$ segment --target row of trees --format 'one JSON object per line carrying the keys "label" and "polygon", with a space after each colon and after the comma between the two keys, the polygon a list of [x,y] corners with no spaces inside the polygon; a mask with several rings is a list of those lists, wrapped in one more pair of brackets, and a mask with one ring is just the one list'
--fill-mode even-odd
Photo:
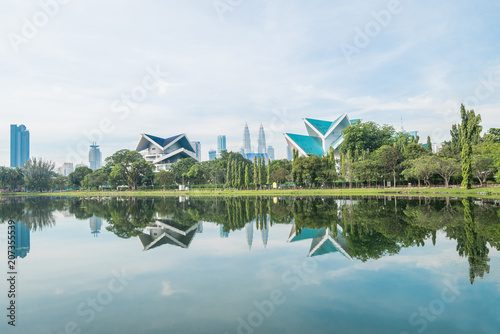
{"label": "row of trees", "polygon": [[419,138],[405,133],[397,133],[391,126],[380,126],[372,122],[362,123],[358,122],[344,130],[344,141],[341,147],[340,168],[340,177],[352,183],[360,182],[366,184],[381,182],[385,180],[390,180],[395,184],[404,182],[423,183],[428,186],[432,184],[442,184],[448,188],[450,182],[461,183],[463,187],[469,188],[476,179],[482,186],[495,179],[500,183],[500,130],[493,128],[481,137],[481,116],[475,114],[473,110],[467,111],[462,104],[461,109],[462,124],[453,125],[451,132],[452,140],[444,143],[443,148],[435,154],[432,151],[432,145],[429,136],[426,145],[419,144]]}

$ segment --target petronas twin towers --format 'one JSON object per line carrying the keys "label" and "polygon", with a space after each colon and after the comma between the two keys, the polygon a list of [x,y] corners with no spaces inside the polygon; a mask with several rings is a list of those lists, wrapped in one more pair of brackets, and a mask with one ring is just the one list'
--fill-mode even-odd
{"label": "petronas twin towers", "polygon": [[[247,122],[245,125],[243,136],[243,149],[245,154],[249,154],[253,153],[252,151],[250,134]],[[263,154],[267,153],[266,145],[266,141],[264,129],[262,123],[261,124],[259,129],[258,144],[257,153]]]}

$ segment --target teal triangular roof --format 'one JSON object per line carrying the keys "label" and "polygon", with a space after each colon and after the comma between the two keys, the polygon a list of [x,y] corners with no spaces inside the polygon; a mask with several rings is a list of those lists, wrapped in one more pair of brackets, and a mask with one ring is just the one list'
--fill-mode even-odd
{"label": "teal triangular roof", "polygon": [[307,118],[305,119],[316,129],[323,135],[325,135],[328,131],[334,122],[319,120]]}
{"label": "teal triangular roof", "polygon": [[319,156],[323,156],[324,152],[322,146],[322,142],[320,138],[307,136],[303,135],[293,134],[287,133],[287,136],[292,140],[307,154],[311,154]]}
{"label": "teal triangular roof", "polygon": [[303,228],[300,233],[298,233],[294,231],[296,235],[289,241],[292,242],[303,240],[310,239],[311,239],[315,237],[318,233],[318,230],[316,229]]}

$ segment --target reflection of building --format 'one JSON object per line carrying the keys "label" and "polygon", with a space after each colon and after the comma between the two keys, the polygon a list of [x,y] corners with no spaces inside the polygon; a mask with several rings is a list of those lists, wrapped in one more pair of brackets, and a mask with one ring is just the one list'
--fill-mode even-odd
{"label": "reflection of building", "polygon": [[146,134],[141,134],[141,137],[135,151],[140,153],[146,161],[153,163],[156,167],[156,171],[170,169],[170,166],[183,158],[187,158],[191,157],[197,159],[195,150],[185,134],[182,134],[167,138],[162,138]]}
{"label": "reflection of building", "polygon": [[186,226],[169,219],[159,219],[150,226],[146,227],[145,231],[139,235],[139,238],[144,247],[144,251],[166,244],[184,248],[188,248],[198,230],[200,229],[200,223],[190,226]]}
{"label": "reflection of building", "polygon": [[261,230],[261,234],[264,247],[265,248],[267,248],[267,246],[269,235],[269,217],[267,217],[266,220],[264,227]]}
{"label": "reflection of building", "polygon": [[288,145],[291,151],[296,150],[300,156],[306,157],[310,155],[324,156],[329,151],[331,146],[335,150],[336,156],[339,156],[338,148],[343,143],[343,137],[342,130],[358,120],[350,120],[346,113],[344,114],[333,121],[327,121],[305,118],[304,121],[308,134],[309,135],[302,135],[287,133],[284,134]]}
{"label": "reflection of building", "polygon": [[25,258],[30,250],[30,230],[21,222],[15,222],[15,251],[16,258],[20,257],[21,258]]}
{"label": "reflection of building", "polygon": [[220,237],[223,238],[228,238],[229,234],[228,232],[224,232],[224,225],[221,224],[220,227]]}
{"label": "reflection of building", "polygon": [[89,159],[90,169],[94,170],[96,169],[100,169],[102,160],[101,153],[99,147],[100,146],[95,143],[94,143],[90,146],[89,155]]}
{"label": "reflection of building", "polygon": [[11,124],[10,141],[10,167],[21,167],[29,160],[30,150],[30,135],[25,125],[19,125]]}
{"label": "reflection of building", "polygon": [[90,218],[89,221],[91,232],[94,236],[95,237],[97,237],[100,232],[102,225],[103,222],[101,218],[94,216]]}
{"label": "reflection of building", "polygon": [[343,235],[343,228],[339,225],[337,225],[337,236],[334,237],[332,231],[328,228],[314,229],[304,228],[299,232],[296,228],[296,226],[294,222],[289,237],[288,242],[294,242],[308,239],[312,239],[310,250],[308,255],[309,257],[323,255],[329,253],[339,252],[352,261],[352,257],[347,253],[347,241]]}
{"label": "reflection of building", "polygon": [[250,222],[245,225],[245,231],[247,242],[249,249],[250,251],[251,249],[251,248],[253,240],[253,222]]}

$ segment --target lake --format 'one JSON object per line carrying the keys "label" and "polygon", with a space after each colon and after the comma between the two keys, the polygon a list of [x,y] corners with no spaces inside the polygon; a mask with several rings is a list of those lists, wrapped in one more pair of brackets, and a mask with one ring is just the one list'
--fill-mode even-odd
{"label": "lake", "polygon": [[[4,279],[1,286],[2,316],[1,333],[279,333],[390,333],[399,334],[422,333],[500,333],[500,202],[471,199],[396,198],[385,197],[300,198],[53,198],[0,198],[0,229],[4,275],[9,279],[7,236],[9,231],[15,230],[15,298],[9,298],[10,282]],[[15,328],[8,325],[9,303],[15,301]]]}

